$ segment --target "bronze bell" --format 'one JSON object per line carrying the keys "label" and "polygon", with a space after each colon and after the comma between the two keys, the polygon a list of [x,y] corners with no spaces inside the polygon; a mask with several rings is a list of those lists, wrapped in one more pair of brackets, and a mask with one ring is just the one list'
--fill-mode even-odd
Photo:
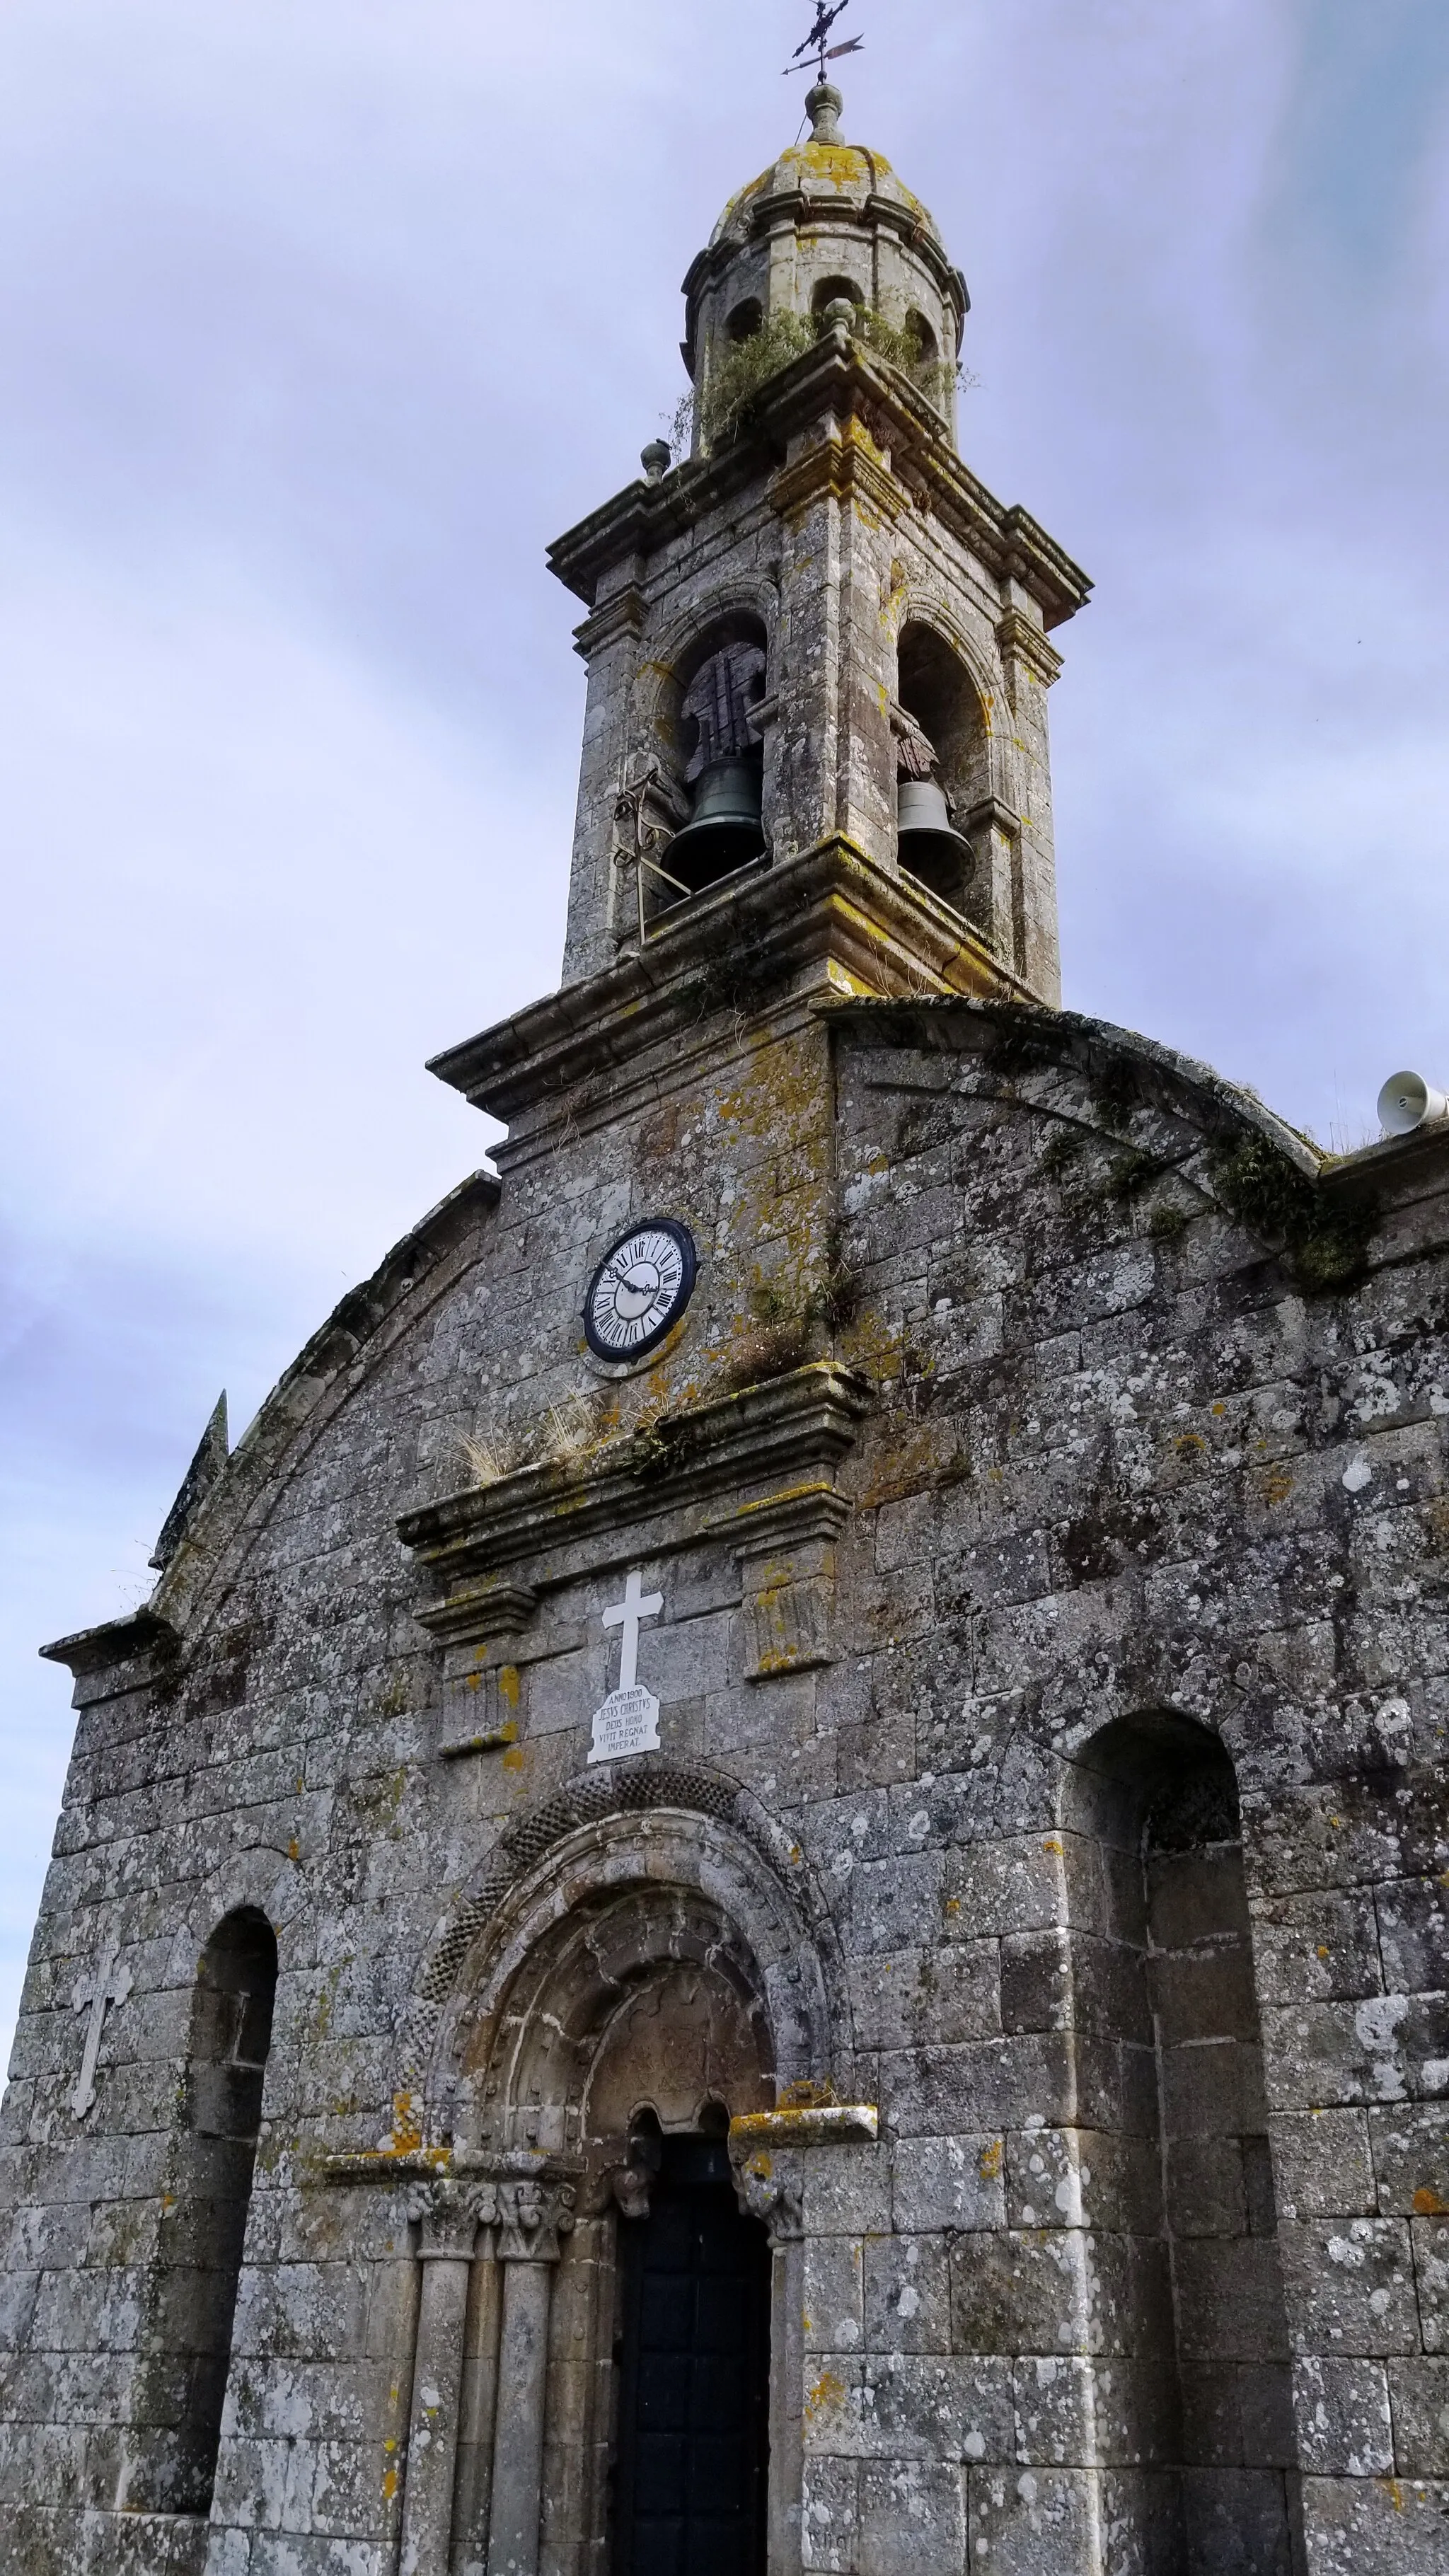
{"label": "bronze bell", "polygon": [[662,865],[694,893],[762,854],[764,847],[762,820],[762,770],[758,760],[737,757],[716,761],[703,770],[695,786],[691,818],[664,851]]}
{"label": "bronze bell", "polygon": [[970,845],[952,824],[945,794],[937,779],[906,778],[898,781],[898,853],[901,866],[948,902],[956,903],[975,863]]}

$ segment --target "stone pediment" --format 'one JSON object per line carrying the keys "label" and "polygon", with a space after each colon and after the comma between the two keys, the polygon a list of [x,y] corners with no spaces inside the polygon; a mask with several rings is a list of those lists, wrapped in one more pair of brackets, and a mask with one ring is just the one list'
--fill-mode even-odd
{"label": "stone pediment", "polygon": [[834,1480],[871,1398],[867,1383],[833,1360],[822,1360],[730,1394],[662,1416],[630,1438],[609,1442],[584,1458],[529,1466],[401,1515],[399,1537],[439,1583],[441,1597],[416,1612],[421,1624],[450,1644],[510,1632],[527,1620],[538,1590],[646,1553],[671,1553],[709,1538],[724,1538],[741,1554],[834,1539],[852,1509]]}

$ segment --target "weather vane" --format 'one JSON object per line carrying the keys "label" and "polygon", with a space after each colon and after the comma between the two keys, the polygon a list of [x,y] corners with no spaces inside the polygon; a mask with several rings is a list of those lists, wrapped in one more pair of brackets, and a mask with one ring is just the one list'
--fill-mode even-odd
{"label": "weather vane", "polygon": [[816,0],[815,22],[807,38],[796,48],[790,64],[786,66],[786,76],[794,72],[815,69],[819,80],[824,82],[826,61],[863,49],[863,38],[858,36],[830,46],[825,42],[830,29],[848,4],[848,0],[834,0],[834,6],[827,6],[827,0]]}

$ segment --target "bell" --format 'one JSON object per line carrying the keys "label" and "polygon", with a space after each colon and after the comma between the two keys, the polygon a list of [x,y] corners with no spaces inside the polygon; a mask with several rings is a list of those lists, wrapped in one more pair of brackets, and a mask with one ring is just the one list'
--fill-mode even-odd
{"label": "bell", "polygon": [[695,786],[691,818],[663,853],[663,866],[694,893],[760,855],[765,847],[762,822],[762,772],[758,763],[741,757],[717,761],[703,770]]}
{"label": "bell", "polygon": [[974,856],[969,843],[953,827],[944,791],[936,779],[902,778],[898,784],[898,853],[901,866],[948,902],[955,903],[973,868]]}

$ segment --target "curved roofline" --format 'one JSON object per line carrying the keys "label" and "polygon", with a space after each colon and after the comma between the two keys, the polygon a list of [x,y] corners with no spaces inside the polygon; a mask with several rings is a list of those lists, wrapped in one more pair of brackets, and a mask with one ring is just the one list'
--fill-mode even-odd
{"label": "curved roofline", "polygon": [[952,1018],[1008,1029],[1059,1055],[1075,1055],[1081,1070],[1088,1071],[1093,1050],[1128,1059],[1209,1111],[1195,1121],[1209,1134],[1225,1135],[1229,1127],[1254,1129],[1311,1181],[1339,1163],[1266,1105],[1249,1087],[1233,1083],[1202,1061],[1131,1030],[1083,1014],[1014,1002],[927,996],[918,1001],[877,1001],[867,998],[833,1001],[822,1006],[832,1021],[881,1027],[888,1022],[923,1021],[945,1034]]}

